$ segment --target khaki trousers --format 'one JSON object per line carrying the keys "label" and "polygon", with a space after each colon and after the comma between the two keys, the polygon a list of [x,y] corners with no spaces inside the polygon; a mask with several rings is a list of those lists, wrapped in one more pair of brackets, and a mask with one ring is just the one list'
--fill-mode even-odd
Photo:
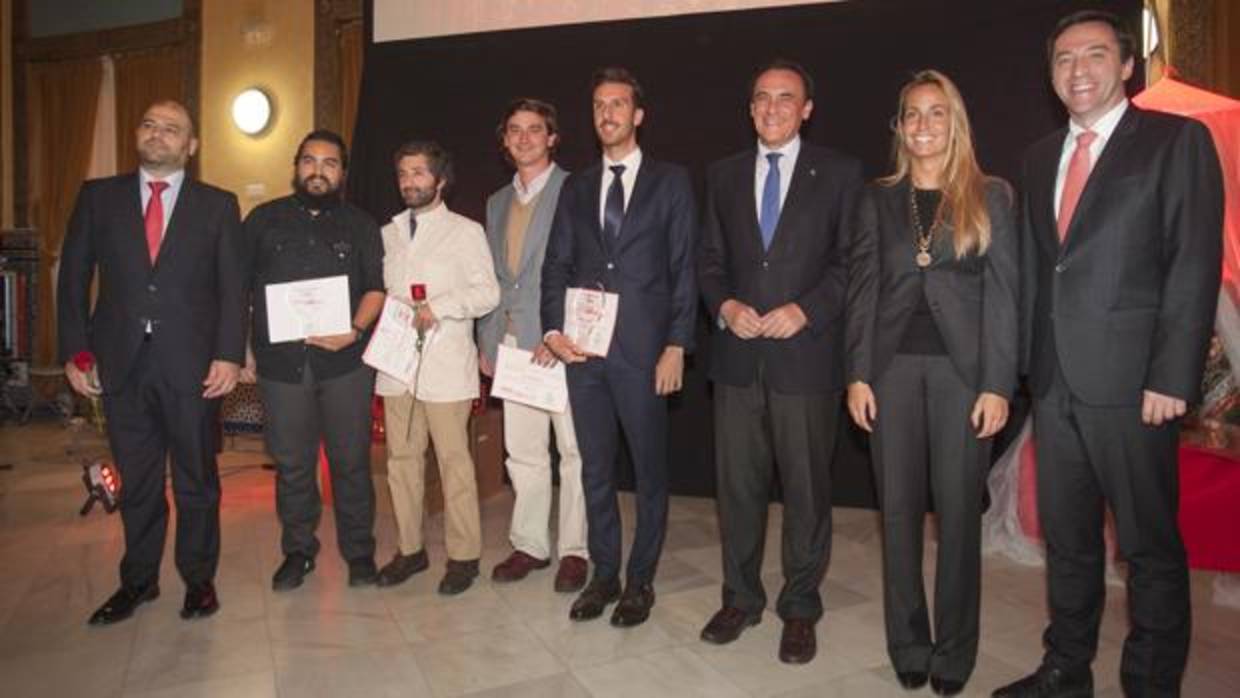
{"label": "khaki trousers", "polygon": [[550,450],[550,434],[554,427],[557,451],[560,455],[559,467],[560,483],[558,517],[558,557],[575,556],[587,558],[585,502],[581,478],[581,458],[573,426],[571,410],[557,414],[511,401],[505,401],[503,409],[505,447],[508,453],[506,466],[515,494],[510,533],[510,541],[514,548],[540,559],[550,559],[549,522],[553,492],[553,477]]}
{"label": "khaki trousers", "polygon": [[411,394],[384,398],[388,478],[398,530],[401,555],[411,555],[424,549],[423,526],[425,495],[425,456],[428,445],[433,442],[442,485],[444,503],[446,551],[451,560],[467,561],[480,559],[481,549],[480,515],[475,468],[469,448],[467,427],[472,400],[439,403],[416,400]]}

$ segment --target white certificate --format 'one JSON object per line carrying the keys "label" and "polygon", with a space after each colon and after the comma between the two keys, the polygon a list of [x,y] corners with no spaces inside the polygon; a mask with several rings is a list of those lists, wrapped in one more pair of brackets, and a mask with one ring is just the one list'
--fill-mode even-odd
{"label": "white certificate", "polygon": [[494,396],[552,412],[561,413],[567,409],[568,397],[564,363],[557,361],[553,367],[544,367],[532,362],[532,352],[501,344],[498,348],[498,352],[491,392]]}
{"label": "white certificate", "polygon": [[[415,383],[420,357],[417,346],[418,334],[415,324],[416,310],[404,302],[388,296],[385,300],[380,316],[362,358],[364,363],[409,385]],[[434,338],[436,332],[432,328],[424,334],[422,351],[424,352]]]}
{"label": "white certificate", "polygon": [[602,357],[606,356],[610,345],[616,322],[619,300],[619,295],[593,289],[567,288],[565,304],[565,317],[563,333],[583,351],[588,354]]}
{"label": "white certificate", "polygon": [[270,284],[265,287],[269,342],[274,343],[302,340],[308,337],[345,334],[351,332],[351,318],[348,276],[341,275],[286,283]]}

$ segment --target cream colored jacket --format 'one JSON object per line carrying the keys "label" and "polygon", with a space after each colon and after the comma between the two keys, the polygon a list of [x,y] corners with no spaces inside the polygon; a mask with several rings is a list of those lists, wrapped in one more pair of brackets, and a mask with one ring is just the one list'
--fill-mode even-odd
{"label": "cream colored jacket", "polygon": [[416,234],[411,242],[409,231],[409,208],[395,216],[382,230],[384,249],[384,285],[389,296],[412,303],[410,286],[414,283],[425,284],[428,304],[439,322],[426,348],[415,387],[379,372],[375,392],[383,397],[413,393],[417,399],[433,402],[451,402],[479,397],[478,354],[474,340],[474,320],[488,313],[498,305],[500,293],[492,259],[483,229],[478,223],[452,212],[442,203],[436,208],[418,215]]}

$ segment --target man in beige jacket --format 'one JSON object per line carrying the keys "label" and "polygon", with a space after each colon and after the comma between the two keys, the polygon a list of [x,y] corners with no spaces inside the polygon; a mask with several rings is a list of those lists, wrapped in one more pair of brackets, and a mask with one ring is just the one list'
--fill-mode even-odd
{"label": "man in beige jacket", "polygon": [[421,363],[413,385],[380,373],[375,392],[384,397],[389,483],[398,528],[399,550],[379,574],[379,586],[397,585],[428,566],[422,533],[424,493],[425,455],[428,443],[433,443],[443,485],[447,566],[438,591],[453,595],[467,590],[478,573],[481,544],[480,518],[475,469],[469,448],[467,428],[472,400],[479,396],[478,352],[473,338],[474,320],[489,313],[499,302],[499,289],[483,228],[477,223],[450,211],[442,201],[453,180],[452,156],[435,142],[414,141],[401,146],[393,156],[401,195],[407,207],[383,228],[384,282],[388,296],[412,302],[411,285],[418,284],[425,288],[425,300],[417,304],[416,327],[425,334]]}

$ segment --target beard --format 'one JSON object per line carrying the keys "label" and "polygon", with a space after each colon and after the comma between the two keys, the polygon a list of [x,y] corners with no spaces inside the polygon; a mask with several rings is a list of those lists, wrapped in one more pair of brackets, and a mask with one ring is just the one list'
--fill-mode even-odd
{"label": "beard", "polygon": [[406,189],[401,190],[402,199],[407,207],[412,210],[422,208],[433,202],[437,195],[437,182],[436,185],[431,187],[421,187],[411,186]]}
{"label": "beard", "polygon": [[[294,177],[292,184],[295,195],[307,208],[313,211],[319,211],[331,208],[339,204],[342,199],[341,188],[339,184],[333,186],[327,179],[313,175],[304,179]],[[317,179],[325,183],[328,188],[321,193],[316,193],[309,190],[308,186],[311,180]]]}

